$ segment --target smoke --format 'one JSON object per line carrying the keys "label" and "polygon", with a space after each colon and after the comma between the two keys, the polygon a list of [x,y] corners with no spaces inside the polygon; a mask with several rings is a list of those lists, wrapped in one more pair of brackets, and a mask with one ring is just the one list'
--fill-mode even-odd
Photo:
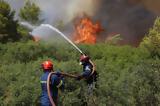
{"label": "smoke", "polygon": [[[33,0],[35,1],[30,0],[30,1],[35,3],[36,5],[40,7],[41,10],[40,19],[42,19],[45,21],[42,23],[46,24],[50,24],[57,27],[59,23],[62,24],[63,30],[66,35],[71,35],[72,32],[73,34],[73,24],[72,22],[75,17],[79,14],[85,13],[90,16],[94,16],[96,14],[94,14],[96,10],[97,4],[96,0],[46,0]],[[48,39],[52,42],[54,38],[55,40],[59,39],[59,38],[55,32],[45,28],[40,27],[39,29],[33,31],[37,34],[36,36],[45,40],[49,40]],[[25,0],[5,0],[11,5],[12,9],[16,10],[16,19],[19,19],[18,12],[19,14],[20,8],[22,8],[25,4]],[[27,26],[29,27],[28,23]],[[26,26],[26,23],[25,24]],[[53,36],[54,35],[56,36]]]}
{"label": "smoke", "polygon": [[[83,13],[87,14],[89,16],[95,20],[99,20],[102,25],[104,28],[106,33],[104,35],[105,37],[114,34],[121,34],[123,39],[124,39],[123,43],[131,44],[133,45],[137,45],[148,32],[150,27],[151,28],[156,17],[160,15],[160,0],[35,0],[31,2],[35,2],[40,8],[42,12],[40,17],[45,20],[44,23],[48,23],[53,25],[54,26],[58,21],[62,21],[64,25],[70,32],[70,34],[73,29],[73,19],[78,16],[76,15],[80,15]],[[12,8],[16,10],[17,14],[18,14],[20,8],[24,6],[24,0],[5,0],[7,1],[11,4]]]}
{"label": "smoke", "polygon": [[[145,6],[145,3],[147,2],[139,2],[142,0],[100,0],[99,2],[101,3],[96,14],[96,16],[94,16],[94,18],[99,19],[105,28],[108,36],[108,34],[110,34],[114,33],[121,34],[124,40],[123,43],[132,44],[136,45],[141,41],[144,36],[144,35],[148,33],[149,28],[151,28],[156,17],[156,14]],[[148,1],[150,0],[146,0]]]}
{"label": "smoke", "polygon": [[140,4],[150,11],[154,12],[156,15],[160,15],[160,0],[129,0],[130,3],[135,4]]}
{"label": "smoke", "polygon": [[[93,16],[95,12],[95,7],[97,3],[96,4],[95,0],[46,0],[33,0],[35,1],[29,0],[37,4],[40,8],[42,12],[41,16],[40,17],[46,21],[43,23],[50,23],[55,24],[56,22],[61,20],[62,21],[66,24],[72,21],[77,14],[83,13],[83,12],[88,14],[89,16]],[[5,0],[11,4],[12,8],[19,12],[20,8],[24,6],[25,2],[25,0]]]}

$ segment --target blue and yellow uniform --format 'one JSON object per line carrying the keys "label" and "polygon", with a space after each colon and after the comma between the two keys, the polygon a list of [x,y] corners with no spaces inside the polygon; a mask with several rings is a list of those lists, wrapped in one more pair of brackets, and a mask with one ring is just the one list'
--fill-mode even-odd
{"label": "blue and yellow uniform", "polygon": [[84,65],[83,63],[83,73],[81,74],[84,78],[88,78],[91,74],[93,69],[92,70],[93,66],[89,63],[85,63]]}
{"label": "blue and yellow uniform", "polygon": [[76,78],[79,80],[83,78],[85,78],[88,85],[89,84],[90,85],[91,83],[92,85],[92,83],[97,81],[97,72],[94,70],[92,69],[94,68],[93,63],[92,64],[89,57],[85,55],[81,55],[80,59],[80,63],[83,67],[83,73],[82,71],[81,75],[80,75]]}
{"label": "blue and yellow uniform", "polygon": [[[54,104],[57,104],[58,92],[58,88],[60,87],[62,88],[64,86],[63,81],[63,79],[59,73],[58,71],[57,73],[52,75],[50,79],[50,93],[52,97],[54,102],[56,103]],[[51,71],[45,71],[43,75],[41,77],[41,86],[42,90],[41,99],[41,106],[52,106],[50,101],[49,98],[47,90],[47,79],[50,72]]]}
{"label": "blue and yellow uniform", "polygon": [[95,72],[93,72],[93,65],[89,62],[87,62],[83,64],[83,71],[81,75],[82,77],[86,79],[87,84],[91,84],[96,81],[96,77],[97,73]]}

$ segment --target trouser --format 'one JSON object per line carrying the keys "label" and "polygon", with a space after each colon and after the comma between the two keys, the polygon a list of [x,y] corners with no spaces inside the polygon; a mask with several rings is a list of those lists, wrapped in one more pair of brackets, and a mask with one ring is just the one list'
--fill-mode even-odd
{"label": "trouser", "polygon": [[93,84],[93,82],[96,82],[98,77],[98,74],[95,70],[94,73],[86,79],[86,81],[88,85]]}
{"label": "trouser", "polygon": [[[52,105],[50,101],[41,101],[41,106],[52,106]],[[54,102],[56,106],[58,106],[57,102],[57,98],[52,97]]]}
{"label": "trouser", "polygon": [[92,95],[93,89],[97,87],[97,85],[96,81],[97,83],[98,73],[95,71],[91,76],[86,79],[86,80],[88,87],[88,92],[89,96],[91,93]]}

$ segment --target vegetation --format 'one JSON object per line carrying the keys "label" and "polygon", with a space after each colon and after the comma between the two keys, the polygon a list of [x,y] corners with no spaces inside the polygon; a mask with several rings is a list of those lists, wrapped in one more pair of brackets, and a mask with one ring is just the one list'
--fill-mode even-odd
{"label": "vegetation", "polygon": [[160,17],[158,18],[157,18],[154,25],[152,29],[150,29],[149,34],[145,37],[144,38],[142,44],[141,42],[141,46],[147,48],[151,53],[152,57],[157,58],[155,57],[159,57],[160,59]]}
{"label": "vegetation", "polygon": [[[59,95],[59,102],[60,106],[117,106],[156,106],[160,105],[160,46],[159,48],[160,40],[159,41],[160,33],[160,18],[157,18],[153,27],[148,34],[141,43],[140,47],[135,48],[130,46],[117,46],[109,44],[104,43],[100,43],[93,45],[78,45],[85,53],[89,55],[96,65],[97,72],[99,73],[98,82],[98,88],[94,90],[93,95],[87,95],[87,86],[84,82],[84,80],[78,81],[69,78],[65,78],[65,91]],[[21,26],[17,27],[11,27],[13,23],[13,25],[17,25],[17,21],[13,21],[14,13],[15,12],[11,12],[9,5],[5,2],[1,0],[0,3],[0,22],[0,65],[0,105],[5,106],[26,106],[39,105],[41,92],[40,81],[40,77],[43,72],[40,66],[43,61],[49,59],[53,61],[55,69],[70,73],[77,74],[82,72],[82,67],[78,65],[77,59],[79,59],[79,53],[75,51],[73,47],[68,44],[38,42],[34,42],[26,38],[24,43],[24,35],[28,33],[26,29],[25,32]],[[11,28],[15,28],[15,31],[8,29],[9,24]],[[9,42],[11,38],[15,42]],[[17,34],[17,30],[22,33]],[[9,21],[1,21],[4,19]],[[18,42],[17,35],[20,40]],[[20,35],[23,38],[19,38]],[[12,24],[8,23],[11,22]]]}
{"label": "vegetation", "polygon": [[21,8],[19,16],[20,16],[22,20],[29,22],[33,24],[35,24],[39,22],[40,22],[39,16],[41,11],[40,10],[40,9],[36,4],[31,2],[28,0],[27,0],[24,7],[22,8]]}
{"label": "vegetation", "polygon": [[[133,48],[129,46],[124,46],[120,47],[103,44],[98,44],[94,45],[79,45],[85,52],[91,56],[97,67],[97,70],[99,74],[98,87],[95,91],[96,94],[89,98],[95,99],[97,106],[110,105],[158,105],[160,101],[160,93],[159,95],[160,87],[160,64],[160,60],[152,58],[147,50],[140,48]],[[30,41],[26,43],[19,42],[15,43],[1,44],[0,47],[1,51],[0,55],[1,59],[0,72],[1,72],[0,77],[1,82],[0,89],[0,104],[9,105],[34,105],[39,103],[39,99],[41,90],[39,80],[43,70],[40,70],[40,65],[42,61],[47,59],[51,59],[54,63],[55,68],[62,70],[66,72],[77,74],[81,72],[81,68],[78,64],[77,60],[79,55],[72,47],[64,45],[58,45],[54,44],[54,46],[42,43],[37,43]],[[70,78],[66,78],[65,92],[60,95],[59,102],[65,106],[75,105],[79,106],[83,105],[87,100],[88,104],[87,95],[85,90],[87,86],[85,84],[83,80],[79,82]],[[84,93],[80,93],[83,91],[84,89]],[[64,47],[67,49],[62,49]]]}
{"label": "vegetation", "polygon": [[10,6],[5,1],[1,0],[0,1],[0,42],[3,43],[16,41],[20,39],[20,36],[17,31],[17,27],[18,25],[16,20],[14,20],[14,16],[15,12],[11,10]]}

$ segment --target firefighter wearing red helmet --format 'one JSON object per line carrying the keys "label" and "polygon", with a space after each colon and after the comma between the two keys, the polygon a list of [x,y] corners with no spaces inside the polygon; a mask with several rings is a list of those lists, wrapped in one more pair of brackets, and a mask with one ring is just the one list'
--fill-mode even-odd
{"label": "firefighter wearing red helmet", "polygon": [[[50,73],[54,71],[53,64],[49,59],[48,61],[44,61],[41,65],[44,73],[43,74],[41,77],[41,86],[42,90],[41,97],[41,106],[52,106],[51,101],[50,101],[47,89],[47,80]],[[50,94],[55,104],[57,104],[58,93],[58,89],[61,88],[61,90],[64,86],[63,79],[63,77],[60,73],[60,72],[57,71],[57,72],[50,77]]]}
{"label": "firefighter wearing red helmet", "polygon": [[48,71],[46,70],[51,71],[53,70],[53,65],[51,61],[45,61],[42,63],[42,67],[44,71]]}
{"label": "firefighter wearing red helmet", "polygon": [[80,58],[80,65],[84,66],[83,67],[83,71],[77,78],[77,80],[81,80],[82,78],[86,79],[87,84],[90,86],[92,86],[93,83],[97,81],[97,73],[95,69],[95,67],[92,61],[91,61],[89,56],[85,55],[81,55]]}

